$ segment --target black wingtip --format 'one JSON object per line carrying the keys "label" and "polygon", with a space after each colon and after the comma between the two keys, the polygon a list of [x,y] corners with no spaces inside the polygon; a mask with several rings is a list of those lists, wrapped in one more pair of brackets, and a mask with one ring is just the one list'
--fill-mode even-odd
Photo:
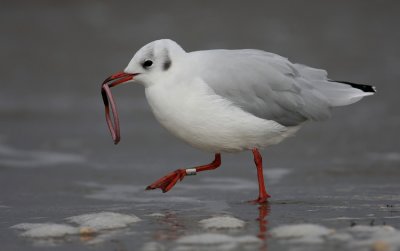
{"label": "black wingtip", "polygon": [[370,92],[374,93],[376,92],[376,88],[373,86],[361,84],[352,83],[347,81],[342,81],[332,80],[328,80],[331,82],[335,82],[349,85],[353,87],[354,88],[359,89],[365,92]]}

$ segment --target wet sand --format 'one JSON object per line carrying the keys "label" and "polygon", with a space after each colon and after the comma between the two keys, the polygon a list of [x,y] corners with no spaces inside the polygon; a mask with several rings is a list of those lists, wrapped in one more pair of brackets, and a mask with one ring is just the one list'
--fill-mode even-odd
{"label": "wet sand", "polygon": [[[393,0],[374,3],[337,1],[328,3],[309,1],[305,3],[285,1],[260,3],[244,6],[240,1],[200,2],[180,3],[176,1],[151,4],[122,1],[117,3],[72,1],[61,3],[46,1],[24,2],[6,1],[0,11],[2,38],[0,52],[2,56],[0,104],[0,240],[3,250],[92,250],[294,250],[396,250],[400,248],[400,184],[400,146],[398,132],[400,117],[398,110],[399,52],[400,33],[396,27],[400,5]],[[124,68],[136,50],[149,41],[165,37],[174,39],[187,50],[222,48],[256,48],[278,53],[296,62],[327,69],[331,78],[375,85],[379,93],[352,106],[335,109],[332,119],[325,122],[309,123],[292,138],[263,151],[267,189],[273,198],[265,206],[246,203],[257,196],[256,172],[250,152],[222,155],[222,166],[214,171],[187,177],[169,192],[144,191],[145,187],[166,173],[179,168],[208,163],[214,155],[194,149],[170,135],[155,120],[145,100],[142,86],[127,85],[113,90],[120,111],[122,142],[114,147],[105,123],[99,85],[105,77]],[[94,214],[90,221],[83,221],[81,215]],[[48,225],[17,225],[24,223],[36,223]],[[216,222],[214,227],[203,223]],[[114,228],[110,222],[120,222]]]}

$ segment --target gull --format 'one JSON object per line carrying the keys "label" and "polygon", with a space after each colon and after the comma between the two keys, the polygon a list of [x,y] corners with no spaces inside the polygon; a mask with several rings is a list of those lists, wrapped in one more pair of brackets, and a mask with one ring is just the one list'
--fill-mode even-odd
{"label": "gull", "polygon": [[178,169],[157,180],[146,188],[147,190],[160,188],[165,193],[186,176],[218,168],[221,164],[221,153],[233,153],[247,150],[252,151],[257,171],[259,195],[254,203],[266,203],[270,196],[265,189],[262,159],[259,149],[279,143],[286,138],[296,133],[305,122],[329,119],[332,108],[352,104],[367,96],[374,94],[375,90],[373,86],[352,83],[345,81],[337,81],[329,79],[325,70],[314,68],[301,64],[290,62],[287,58],[271,53],[254,49],[228,50],[221,49],[187,52],[175,42],[169,39],[162,39],[148,43],[136,52],[124,71],[112,75],[103,82],[101,91],[105,108],[106,121],[115,144],[120,140],[119,120],[116,106],[110,88],[120,84],[130,82],[143,85],[145,89],[145,96],[157,120],[172,134],[196,148],[215,154],[214,160],[208,164],[192,168]]}

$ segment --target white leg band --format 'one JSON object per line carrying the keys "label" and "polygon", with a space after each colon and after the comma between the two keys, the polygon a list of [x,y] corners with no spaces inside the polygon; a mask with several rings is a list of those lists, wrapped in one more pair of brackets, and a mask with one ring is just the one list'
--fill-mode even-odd
{"label": "white leg band", "polygon": [[184,170],[186,171],[186,175],[196,175],[196,169],[195,168],[192,168]]}

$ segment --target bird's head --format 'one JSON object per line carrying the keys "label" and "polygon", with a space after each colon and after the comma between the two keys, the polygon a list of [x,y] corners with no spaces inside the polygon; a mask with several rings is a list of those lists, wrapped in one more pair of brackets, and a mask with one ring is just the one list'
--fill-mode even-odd
{"label": "bird's head", "polygon": [[186,52],[175,42],[171,40],[167,39],[163,39],[154,41],[144,46],[139,50],[135,54],[124,71],[125,73],[134,75],[134,81],[142,84],[147,87],[155,84],[157,80],[161,79],[170,72],[175,62],[179,57]]}
{"label": "bird's head", "polygon": [[[116,144],[120,141],[119,121],[115,103],[111,93],[110,88],[123,83],[131,82],[140,83],[147,87],[157,83],[157,80],[161,79],[169,73],[174,65],[174,61],[186,52],[175,42],[168,39],[160,39],[147,44],[137,51],[124,71],[115,73],[106,79],[105,80],[102,85],[101,91],[105,108],[106,116],[106,120],[115,144]],[[109,103],[111,106],[114,123],[111,121],[111,117],[109,109]]]}

